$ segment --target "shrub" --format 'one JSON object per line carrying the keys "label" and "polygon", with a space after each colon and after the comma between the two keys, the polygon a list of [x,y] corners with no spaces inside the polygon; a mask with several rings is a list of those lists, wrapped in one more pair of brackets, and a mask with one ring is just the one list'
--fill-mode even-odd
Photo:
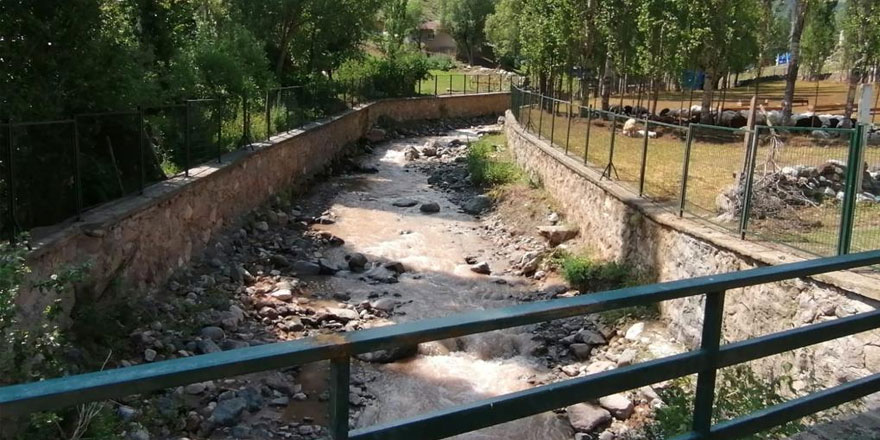
{"label": "shrub", "polygon": [[436,70],[447,71],[452,70],[456,65],[454,60],[450,56],[443,54],[437,54],[435,55],[429,56],[426,58],[427,64],[428,69],[432,70]]}
{"label": "shrub", "polygon": [[476,185],[483,186],[496,186],[514,182],[518,180],[522,177],[522,173],[516,165],[508,161],[500,159],[496,153],[493,141],[498,139],[494,137],[487,137],[470,145],[467,156],[467,163],[472,182]]}
{"label": "shrub", "polygon": [[414,95],[417,82],[428,77],[428,62],[425,56],[416,52],[404,52],[392,57],[381,57],[369,56],[363,59],[349,61],[342,65],[336,74],[336,79],[345,84],[351,84],[350,88],[356,93],[367,98],[401,97]]}
{"label": "shrub", "polygon": [[[766,382],[759,377],[746,365],[737,365],[732,367],[721,369],[716,384],[716,397],[713,414],[713,424],[758,411],[785,401],[778,393],[780,386],[779,381]],[[690,377],[674,380],[670,386],[657,392],[666,405],[656,410],[654,421],[645,428],[645,438],[655,440],[671,438],[689,430],[692,422],[694,382]],[[803,430],[804,424],[797,422],[792,422],[749,437],[753,439],[769,439],[789,437]]]}
{"label": "shrub", "polygon": [[562,273],[564,278],[571,286],[583,291],[592,291],[618,288],[640,284],[640,278],[634,269],[624,264],[613,262],[599,262],[583,256],[565,255],[561,260]]}

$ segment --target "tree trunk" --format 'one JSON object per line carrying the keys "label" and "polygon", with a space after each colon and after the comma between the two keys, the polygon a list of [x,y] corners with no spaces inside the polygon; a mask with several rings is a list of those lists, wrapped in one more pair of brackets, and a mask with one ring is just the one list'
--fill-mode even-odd
{"label": "tree trunk", "polygon": [[782,116],[783,124],[789,125],[792,113],[792,108],[795,90],[795,85],[798,78],[800,42],[803,31],[807,6],[807,0],[794,0],[793,15],[789,39],[790,58],[786,78],[786,85],[783,100]]}
{"label": "tree trunk", "polygon": [[715,83],[714,78],[714,74],[709,70],[705,71],[704,86],[704,91],[702,96],[701,109],[701,115],[700,122],[704,124],[711,124],[712,122],[711,108],[714,88]]}
{"label": "tree trunk", "polygon": [[851,120],[855,107],[855,101],[858,85],[861,79],[861,73],[858,68],[854,68],[850,71],[849,78],[849,83],[844,114],[844,124],[843,128],[851,128]]}
{"label": "tree trunk", "polygon": [[610,107],[611,81],[611,77],[613,66],[610,56],[606,56],[606,60],[604,68],[602,80],[601,103],[602,110],[607,111]]}

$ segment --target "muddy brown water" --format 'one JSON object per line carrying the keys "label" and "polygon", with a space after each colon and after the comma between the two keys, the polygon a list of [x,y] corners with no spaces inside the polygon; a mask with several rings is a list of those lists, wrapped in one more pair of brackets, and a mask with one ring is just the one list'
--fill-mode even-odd
{"label": "muddy brown water", "polygon": [[[347,292],[354,304],[367,300],[371,293],[393,298],[401,303],[390,319],[396,323],[516,304],[518,297],[539,287],[520,277],[479,275],[471,271],[464,258],[468,255],[489,263],[494,273],[503,273],[508,267],[508,256],[495,249],[493,244],[478,232],[484,227],[475,217],[461,212],[445,193],[429,186],[426,174],[406,165],[404,150],[410,146],[421,146],[433,136],[387,142],[364,161],[378,169],[377,173],[337,177],[325,183],[324,190],[334,191],[329,208],[338,218],[335,224],[316,226],[345,240],[344,247],[327,250],[325,257],[340,262],[348,252],[362,252],[371,260],[401,261],[408,269],[395,284],[369,284],[358,274],[323,278],[314,288],[331,292]],[[530,388],[529,380],[547,371],[528,354],[533,344],[529,330],[521,328],[424,345],[416,358],[385,365],[355,362],[354,367],[375,378],[367,384],[368,393],[377,398],[357,416],[357,428],[414,416],[435,410]],[[462,439],[504,439],[542,440],[571,438],[573,433],[567,421],[552,413],[539,415],[455,437]],[[439,203],[441,210],[434,214],[421,213],[418,206],[403,208],[392,206],[393,201],[403,198]],[[477,132],[472,129],[451,132],[439,140],[476,138]]]}

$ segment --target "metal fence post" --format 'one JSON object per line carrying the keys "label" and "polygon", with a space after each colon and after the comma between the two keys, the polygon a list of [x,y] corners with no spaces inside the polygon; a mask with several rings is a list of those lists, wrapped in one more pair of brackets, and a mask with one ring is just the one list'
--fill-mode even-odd
{"label": "metal fence post", "polygon": [[715,393],[716,370],[723,323],[723,311],[725,291],[706,293],[705,298],[704,317],[700,350],[707,358],[707,367],[698,373],[696,391],[694,400],[693,429],[702,439],[708,439],[712,416]]}
{"label": "metal fence post", "polygon": [[844,197],[842,203],[841,219],[838,240],[838,255],[849,254],[851,247],[854,225],[854,221],[855,207],[858,195],[862,191],[859,187],[863,170],[862,159],[862,153],[866,132],[866,124],[859,123],[852,134],[847,165],[847,173],[845,181]]}
{"label": "metal fence post", "polygon": [[225,103],[221,100],[218,99],[218,108],[216,112],[217,116],[217,131],[216,144],[217,162],[218,164],[222,163],[222,115],[225,111]]}
{"label": "metal fence post", "polygon": [[558,101],[551,101],[551,126],[550,139],[549,137],[550,143],[551,148],[554,142],[555,136],[555,122],[558,105]]}
{"label": "metal fence post", "polygon": [[184,126],[185,134],[184,138],[185,146],[185,176],[189,178],[190,172],[190,160],[191,138],[191,133],[190,106],[190,101],[186,99],[184,108],[185,114],[185,128]]}
{"label": "metal fence post", "polygon": [[686,145],[682,168],[682,177],[680,193],[679,210],[679,216],[682,217],[685,210],[687,184],[689,169],[689,161],[693,138],[693,125],[689,123],[686,140]]}
{"label": "metal fence post", "polygon": [[16,222],[15,191],[16,187],[15,183],[14,160],[14,131],[12,119],[10,117],[7,121],[7,184],[8,185],[7,198],[9,218],[10,236],[10,243],[15,243],[17,233]]}
{"label": "metal fence post", "polygon": [[[601,177],[611,179],[612,172],[617,173],[616,169],[613,162],[614,157],[615,149],[616,127],[617,115],[612,113],[611,117],[612,133],[611,131],[610,146],[609,153],[608,162],[601,176]],[[619,174],[618,177],[619,180]]]}
{"label": "metal fence post", "polygon": [[74,167],[75,171],[74,176],[75,201],[77,220],[81,220],[82,218],[83,205],[82,190],[82,179],[80,157],[79,130],[78,123],[78,118],[74,115],[73,122],[73,126],[74,132],[73,136],[74,158]]}
{"label": "metal fence post", "polygon": [[565,152],[567,156],[569,149],[570,135],[571,131],[572,115],[572,103],[570,100],[567,104],[568,108],[567,117],[568,115],[565,146]]}
{"label": "metal fence post", "polygon": [[449,85],[448,94],[453,94],[453,76],[451,73],[449,76]]}
{"label": "metal fence post", "polygon": [[644,130],[645,130],[642,149],[640,172],[639,185],[639,195],[641,198],[644,194],[646,167],[647,156],[649,141],[649,120],[647,112],[644,119]]}
{"label": "metal fence post", "polygon": [[543,117],[544,109],[543,105],[544,99],[544,95],[540,93],[539,104],[539,119],[538,132],[537,134],[539,139],[541,138],[543,125],[542,123],[543,121]]}
{"label": "metal fence post", "polygon": [[145,186],[145,165],[144,161],[145,149],[145,138],[144,115],[143,108],[139,106],[137,109],[138,113],[138,134],[139,142],[138,140],[139,155],[138,159],[139,177],[139,194],[143,195]]}
{"label": "metal fence post", "polygon": [[759,126],[755,125],[751,135],[752,136],[747,154],[747,160],[745,180],[743,186],[743,193],[742,198],[743,202],[740,223],[740,235],[741,239],[745,239],[747,231],[751,208],[753,183],[757,152],[759,142],[760,130]]}
{"label": "metal fence post", "polygon": [[434,77],[435,81],[434,82],[434,93],[435,97],[438,96],[439,96],[438,91],[438,86],[439,76],[435,74]]}
{"label": "metal fence post", "polygon": [[463,74],[463,90],[462,94],[466,94],[468,93],[467,88],[467,80],[468,76],[467,74]]}
{"label": "metal fence post", "polygon": [[267,90],[266,93],[265,114],[266,120],[266,139],[268,143],[271,137],[271,115],[270,100],[270,96],[271,90]]}
{"label": "metal fence post", "polygon": [[592,112],[593,111],[592,106],[588,106],[587,109],[588,113],[587,118],[587,125],[585,135],[584,161],[585,166],[588,162],[588,154],[590,139]]}
{"label": "metal fence post", "polygon": [[347,356],[340,358],[335,358],[331,360],[330,371],[330,432],[333,440],[347,440],[349,437],[349,400],[350,378],[350,360]]}

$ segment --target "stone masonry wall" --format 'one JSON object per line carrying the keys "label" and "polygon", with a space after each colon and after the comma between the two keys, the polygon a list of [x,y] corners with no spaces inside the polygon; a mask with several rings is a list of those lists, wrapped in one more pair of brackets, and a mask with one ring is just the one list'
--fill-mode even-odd
{"label": "stone masonry wall", "polygon": [[[126,290],[139,291],[161,284],[179,267],[184,265],[201,252],[215,233],[233,224],[239,217],[263,203],[279,191],[303,181],[321,170],[343,151],[343,147],[362,137],[379,117],[384,115],[399,121],[502,114],[509,104],[509,93],[492,93],[475,95],[384,100],[364,105],[338,116],[309,125],[249,151],[245,150],[225,155],[222,164],[209,163],[191,171],[191,178],[179,177],[146,188],[144,195],[122,199],[86,213],[81,221],[67,225],[37,240],[28,262],[36,279],[42,279],[59,269],[86,262],[91,264],[86,291],[97,297],[111,284],[122,284]],[[19,303],[24,314],[35,316],[45,307],[45,299],[35,291],[19,296]],[[65,305],[71,307],[73,298],[64,298]]]}
{"label": "stone masonry wall", "polygon": [[[749,269],[768,264],[798,260],[795,256],[757,244],[745,242],[693,220],[684,219],[634,196],[631,192],[607,180],[600,180],[599,174],[529,133],[524,132],[511,113],[507,112],[505,129],[510,147],[519,165],[542,183],[546,189],[560,204],[570,222],[580,227],[581,244],[589,247],[602,258],[627,262],[656,274],[659,282]],[[876,279],[856,274],[847,274],[800,279],[728,291],[725,299],[724,338],[726,342],[733,342],[872,310],[879,304],[869,297],[877,294],[868,287],[877,285]],[[880,371],[880,332],[875,331],[852,336],[783,354],[752,363],[754,370],[790,385],[790,395],[802,394],[816,388],[836,385]],[[678,340],[692,347],[698,346],[702,327],[703,296],[663,302],[660,310]]]}

